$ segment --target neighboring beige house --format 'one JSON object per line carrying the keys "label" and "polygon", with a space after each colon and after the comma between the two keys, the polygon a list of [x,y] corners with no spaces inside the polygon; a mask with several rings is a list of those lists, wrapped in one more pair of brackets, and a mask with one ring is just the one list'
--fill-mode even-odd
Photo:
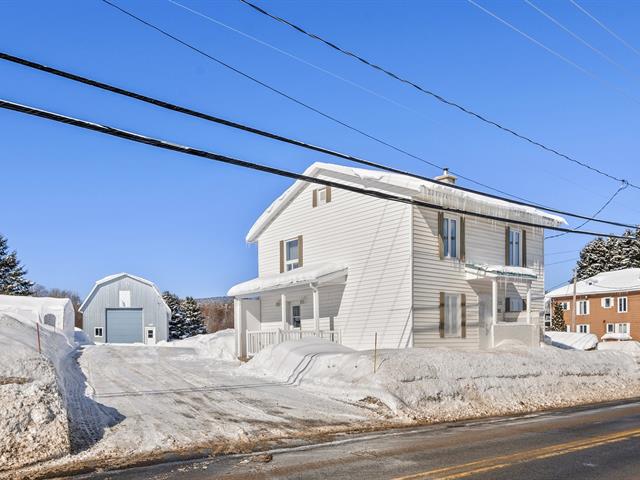
{"label": "neighboring beige house", "polygon": [[[490,348],[505,340],[516,340],[528,345],[538,345],[544,294],[543,228],[528,227],[466,215],[451,215],[438,210],[372,197],[350,191],[297,181],[258,218],[245,239],[258,245],[258,277],[230,288],[229,295],[234,296],[238,355],[242,357],[254,354],[268,344],[309,335],[318,335],[357,349],[373,349],[376,333],[378,348],[447,346],[471,349]],[[555,226],[565,223],[562,218],[531,208],[450,187],[456,178],[446,172],[435,183],[403,175],[315,162],[305,171],[306,175],[444,206],[546,226]]]}

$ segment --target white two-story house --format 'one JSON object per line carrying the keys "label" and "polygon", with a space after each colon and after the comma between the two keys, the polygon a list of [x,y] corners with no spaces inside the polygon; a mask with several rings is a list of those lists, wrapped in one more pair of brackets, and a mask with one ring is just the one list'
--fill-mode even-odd
{"label": "white two-story house", "polygon": [[506,340],[514,340],[531,346],[539,344],[541,316],[544,294],[544,226],[556,226],[566,222],[563,218],[532,208],[454,188],[455,177],[445,172],[435,183],[404,175],[315,162],[305,171],[306,175],[475,213],[531,223],[542,227],[531,227],[505,221],[490,220],[471,215],[450,214],[440,210],[373,197],[342,189],[297,181],[260,216],[247,235],[246,240],[258,246],[258,277],[230,288],[229,295],[234,296],[238,356],[253,355],[265,345],[308,335],[318,335],[356,349],[379,348],[396,348],[441,346],[472,349],[491,348]]}

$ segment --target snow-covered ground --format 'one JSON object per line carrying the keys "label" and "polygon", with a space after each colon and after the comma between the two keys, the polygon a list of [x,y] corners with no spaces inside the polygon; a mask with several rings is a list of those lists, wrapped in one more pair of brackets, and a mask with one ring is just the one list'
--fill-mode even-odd
{"label": "snow-covered ground", "polygon": [[63,335],[54,333],[45,328],[41,328],[41,347],[45,356],[38,355],[36,329],[35,324],[25,319],[19,320],[12,314],[0,313],[0,473],[20,466],[53,458],[69,453],[70,445],[66,411],[56,381],[56,372],[53,364],[72,349]]}
{"label": "snow-covered ground", "polygon": [[586,350],[592,350],[597,348],[598,342],[597,335],[586,333],[553,331],[549,331],[545,332],[545,342],[546,342],[556,347],[565,349]]}
{"label": "snow-covered ground", "polygon": [[87,345],[64,356],[57,367],[64,377],[61,382],[69,413],[73,454],[22,470],[23,478],[32,478],[44,472],[85,465],[113,467],[171,452],[191,452],[202,449],[210,452],[243,451],[275,442],[341,431],[522,412],[640,395],[639,368],[631,356],[615,352],[587,352],[549,347],[531,350],[513,347],[487,352],[461,352],[442,349],[385,350],[377,352],[374,374],[374,353],[356,351],[314,338],[267,348],[246,364],[225,360],[233,357],[233,333],[228,331],[155,346]]}

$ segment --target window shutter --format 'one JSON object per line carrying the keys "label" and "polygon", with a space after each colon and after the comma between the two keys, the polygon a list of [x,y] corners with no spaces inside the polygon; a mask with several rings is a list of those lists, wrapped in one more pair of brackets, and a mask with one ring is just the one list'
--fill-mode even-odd
{"label": "window shutter", "polygon": [[444,259],[444,234],[443,230],[444,218],[444,212],[438,212],[438,217],[437,221],[438,225],[438,239],[439,257],[441,260]]}
{"label": "window shutter", "polygon": [[317,189],[313,189],[312,194],[312,208],[313,208],[317,207],[318,203],[318,191]]}
{"label": "window shutter", "polygon": [[460,261],[464,262],[465,261],[466,253],[465,242],[466,244],[465,235],[466,237],[465,226],[465,219],[464,217],[460,217],[460,235],[459,233],[460,241],[460,246],[459,250],[460,256]]}
{"label": "window shutter", "polygon": [[467,318],[466,311],[466,294],[462,293],[464,294],[461,294],[461,336],[462,338],[466,338],[466,316]]}
{"label": "window shutter", "polygon": [[299,267],[303,267],[303,239],[302,235],[298,235],[298,256],[299,262],[298,260]]}
{"label": "window shutter", "polygon": [[527,239],[526,235],[526,231],[524,228],[522,231],[522,265],[523,267],[527,267],[527,243],[526,239]]}
{"label": "window shutter", "polygon": [[510,227],[506,225],[505,230],[505,265],[510,265],[509,260],[509,247],[510,247],[509,243],[510,239]]}
{"label": "window shutter", "polygon": [[439,332],[440,338],[444,338],[445,334],[445,293],[440,291],[439,300]]}
{"label": "window shutter", "polygon": [[331,187],[329,186],[328,186],[324,188],[326,188],[326,203],[327,203],[331,202],[332,196]]}
{"label": "window shutter", "polygon": [[285,260],[284,253],[285,255],[284,248],[284,241],[282,240],[281,239],[279,248],[280,254],[280,273],[283,273],[284,271],[284,266]]}

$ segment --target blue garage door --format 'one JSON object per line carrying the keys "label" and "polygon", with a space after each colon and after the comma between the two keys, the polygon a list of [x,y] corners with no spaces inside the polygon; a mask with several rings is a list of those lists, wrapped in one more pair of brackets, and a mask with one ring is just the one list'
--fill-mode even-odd
{"label": "blue garage door", "polygon": [[107,309],[106,314],[106,333],[107,337],[106,341],[110,343],[131,343],[143,341],[143,332],[142,309]]}

